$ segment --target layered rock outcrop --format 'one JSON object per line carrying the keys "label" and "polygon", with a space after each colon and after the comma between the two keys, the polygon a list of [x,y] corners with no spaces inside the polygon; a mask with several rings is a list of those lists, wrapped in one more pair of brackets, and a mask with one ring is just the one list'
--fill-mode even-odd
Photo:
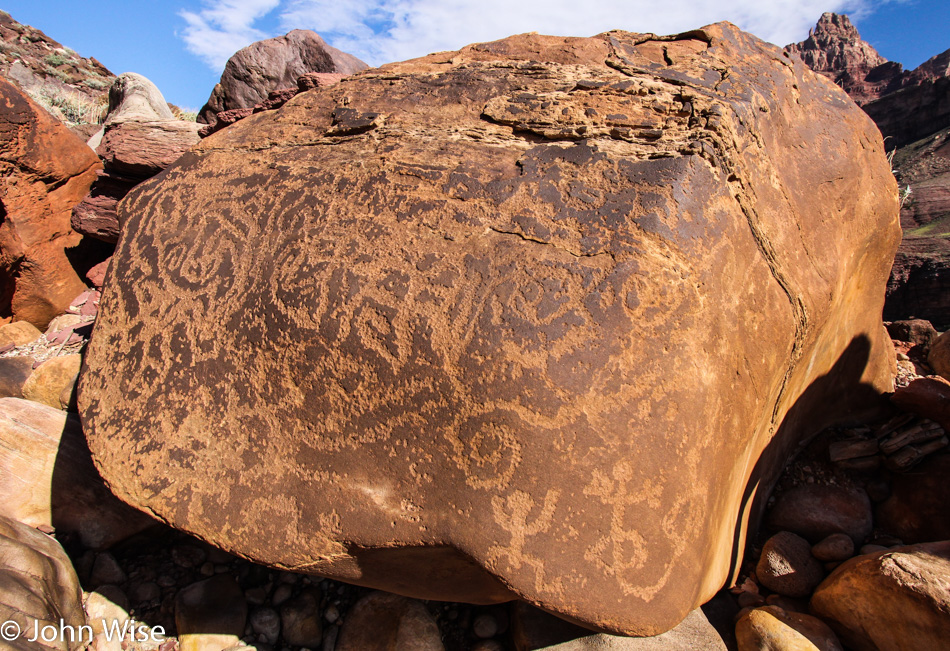
{"label": "layered rock outcrop", "polygon": [[80,410],[96,464],[117,495],[177,526],[258,561],[416,596],[490,603],[518,597],[599,630],[642,635],[666,631],[714,594],[733,573],[747,531],[791,448],[829,422],[855,415],[891,385],[880,318],[884,285],[898,238],[897,193],[876,128],[841,90],[776,49],[724,23],[670,38],[616,31],[588,39],[524,35],[383,67],[295,97],[278,110],[254,115],[212,136],[122,203],[124,227],[80,382]]}
{"label": "layered rock outcrop", "polygon": [[256,42],[238,51],[228,60],[221,78],[198,117],[198,122],[215,125],[217,113],[239,109],[251,108],[267,100],[270,93],[282,89],[296,87],[298,78],[308,73],[329,73],[347,75],[366,69],[368,65],[351,55],[327,45],[319,35],[312,31],[296,29],[283,36]]}
{"label": "layered rock outcrop", "polygon": [[0,315],[28,321],[42,330],[52,318],[65,311],[70,300],[86,289],[66,252],[77,248],[82,237],[70,228],[70,212],[87,192],[101,166],[97,157],[80,139],[6,80],[0,79]]}
{"label": "layered rock outcrop", "polygon": [[177,159],[200,140],[198,133],[200,126],[193,122],[176,119],[158,88],[144,76],[134,73],[125,73],[116,79],[110,91],[109,112],[95,148],[104,166],[88,194],[73,210],[71,225],[78,232],[111,243],[118,241],[120,225],[116,211],[117,204],[135,185],[157,174]]}

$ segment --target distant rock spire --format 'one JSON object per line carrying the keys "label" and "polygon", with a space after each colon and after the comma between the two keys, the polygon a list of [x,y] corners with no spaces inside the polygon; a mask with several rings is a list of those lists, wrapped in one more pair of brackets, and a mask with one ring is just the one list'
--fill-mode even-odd
{"label": "distant rock spire", "polygon": [[786,51],[796,54],[813,70],[828,77],[841,87],[859,104],[867,103],[899,87],[903,69],[901,64],[889,61],[883,57],[868,43],[862,39],[857,29],[847,16],[826,12],[821,17],[815,27],[809,31],[809,36],[805,41],[786,46]]}

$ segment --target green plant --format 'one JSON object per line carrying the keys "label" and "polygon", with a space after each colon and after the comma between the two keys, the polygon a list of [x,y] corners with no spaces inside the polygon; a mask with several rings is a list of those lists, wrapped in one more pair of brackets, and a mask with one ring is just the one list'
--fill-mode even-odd
{"label": "green plant", "polygon": [[49,66],[44,66],[44,72],[49,76],[55,77],[64,83],[70,83],[70,76],[65,72],[56,68]]}
{"label": "green plant", "polygon": [[29,91],[30,96],[38,103],[51,113],[61,115],[66,122],[72,124],[100,124],[104,118],[107,108],[105,104],[93,100],[78,92],[65,90],[51,85],[47,85],[35,90]]}
{"label": "green plant", "polygon": [[103,90],[107,88],[111,85],[108,81],[100,78],[87,78],[80,83],[89,88],[96,90]]}
{"label": "green plant", "polygon": [[59,54],[49,54],[44,57],[44,62],[50,66],[56,67],[64,65],[71,62],[71,60],[69,57]]}
{"label": "green plant", "polygon": [[909,199],[912,193],[912,189],[910,185],[907,185],[904,190],[901,191],[900,200],[900,208],[904,208],[905,204]]}

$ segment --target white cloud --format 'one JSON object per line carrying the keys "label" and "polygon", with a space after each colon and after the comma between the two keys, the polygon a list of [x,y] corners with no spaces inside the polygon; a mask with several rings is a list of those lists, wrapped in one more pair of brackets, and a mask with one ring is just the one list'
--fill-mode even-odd
{"label": "white cloud", "polygon": [[577,0],[353,0],[346,2],[323,0],[291,0],[280,11],[282,28],[312,28],[334,45],[375,65],[419,56],[436,51],[457,49],[469,43],[493,40],[517,33],[535,31],[548,34],[586,36],[614,29],[665,34],[680,32],[714,22],[728,20],[766,40],[782,45],[803,39],[824,11],[855,14],[867,10],[874,0],[681,0],[588,0],[581,9]]}
{"label": "white cloud", "polygon": [[256,21],[270,12],[280,4],[280,0],[203,0],[204,7],[196,12],[183,10],[178,13],[187,23],[181,34],[188,50],[199,57],[215,70],[221,70],[230,56],[243,47],[253,42],[272,36],[252,26]]}
{"label": "white cloud", "polygon": [[183,36],[189,50],[219,70],[233,52],[252,42],[278,34],[263,32],[255,23],[276,9],[282,32],[304,27],[320,33],[329,43],[374,65],[416,57],[436,51],[457,49],[467,44],[498,39],[513,34],[531,31],[560,35],[588,36],[612,29],[663,34],[676,33],[726,19],[764,39],[780,45],[802,40],[823,12],[832,11],[859,16],[888,0],[589,0],[580,9],[577,0],[203,0],[202,10],[179,12],[187,24]]}

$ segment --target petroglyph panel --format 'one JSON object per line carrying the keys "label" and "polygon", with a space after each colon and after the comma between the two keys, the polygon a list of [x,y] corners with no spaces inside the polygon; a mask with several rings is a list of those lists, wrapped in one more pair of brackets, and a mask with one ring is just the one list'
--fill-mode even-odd
{"label": "petroglyph panel", "polygon": [[[668,629],[720,587],[734,569],[755,493],[774,479],[784,452],[821,425],[849,413],[853,388],[887,386],[880,320],[884,284],[898,235],[895,190],[875,127],[841,92],[772,48],[724,23],[676,38],[615,32],[584,40],[525,35],[359,73],[335,86],[301,93],[278,111],[257,114],[215,134],[123,202],[124,226],[81,381],[80,404],[91,447],[102,473],[119,496],[177,526],[251,559],[417,596],[491,603],[519,597],[597,629],[649,635]],[[864,358],[849,362],[836,389],[803,396],[855,341],[866,342]],[[795,403],[815,409],[807,425],[785,419]]]}

